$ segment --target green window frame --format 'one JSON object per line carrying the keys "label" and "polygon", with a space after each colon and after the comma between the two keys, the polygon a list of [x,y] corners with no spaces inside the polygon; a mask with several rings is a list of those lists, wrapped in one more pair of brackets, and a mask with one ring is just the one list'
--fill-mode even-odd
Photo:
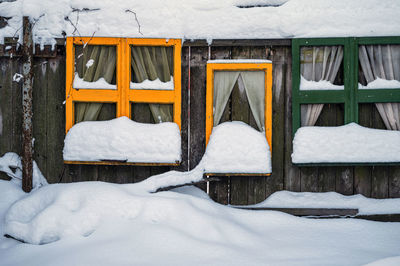
{"label": "green window frame", "polygon": [[[293,136],[301,125],[301,111],[300,107],[302,104],[331,103],[337,103],[344,104],[344,124],[354,122],[358,123],[358,113],[359,104],[364,103],[400,102],[400,88],[392,89],[374,89],[362,90],[358,89],[358,53],[359,45],[371,45],[400,44],[400,35],[393,37],[357,37],[335,38],[307,38],[292,39],[292,132]],[[344,90],[322,90],[300,91],[300,48],[304,46],[326,46],[338,45],[343,46],[344,50],[343,64],[344,74]]]}

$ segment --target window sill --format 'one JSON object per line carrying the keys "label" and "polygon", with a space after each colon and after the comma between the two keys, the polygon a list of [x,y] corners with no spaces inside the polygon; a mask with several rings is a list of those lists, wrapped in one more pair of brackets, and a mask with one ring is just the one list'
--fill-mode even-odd
{"label": "window sill", "polygon": [[181,162],[177,161],[173,163],[154,163],[148,162],[150,163],[140,162],[129,162],[123,161],[109,160],[105,160],[103,161],[64,161],[64,164],[73,165],[106,165],[135,166],[179,166]]}

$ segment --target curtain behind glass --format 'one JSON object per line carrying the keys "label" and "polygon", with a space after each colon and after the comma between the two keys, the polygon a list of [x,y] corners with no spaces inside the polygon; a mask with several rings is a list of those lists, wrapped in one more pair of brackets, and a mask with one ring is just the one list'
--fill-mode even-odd
{"label": "curtain behind glass", "polygon": [[[316,46],[312,47],[301,47],[301,59],[300,70],[301,74],[306,80],[313,81],[318,81],[325,80],[333,83],[336,78],[338,71],[343,60],[343,46]],[[301,106],[301,126],[314,126],[323,108],[323,104],[307,104]]]}
{"label": "curtain behind glass", "polygon": [[[135,46],[131,46],[131,59],[132,75],[131,80],[136,83],[140,83],[146,80],[154,81],[154,80],[158,79],[163,82],[167,82],[171,80],[171,76],[173,76],[173,47],[163,47],[151,46],[147,47]],[[165,122],[173,122],[173,110],[169,105],[157,104],[149,104],[151,112],[156,123]]]}
{"label": "curtain behind glass", "polygon": [[[363,74],[367,83],[371,82],[378,78],[389,80],[396,80],[400,81],[400,45],[361,45],[359,48],[359,60],[362,71]],[[377,103],[375,104],[382,119],[387,129],[394,130],[400,130],[400,103]]]}
{"label": "curtain behind glass", "polygon": [[[115,84],[116,74],[116,50],[115,46],[89,45],[85,47],[81,46],[76,46],[75,56],[76,58],[76,64],[75,69],[79,76],[79,77],[88,82],[94,82],[103,77],[108,84]],[[76,123],[84,121],[92,121],[97,120],[102,107],[102,103],[75,103]],[[85,66],[89,60],[93,60],[93,64],[89,67]]]}
{"label": "curtain behind glass", "polygon": [[240,90],[245,90],[253,116],[260,131],[264,131],[265,100],[265,79],[264,81],[265,73],[262,71],[244,71],[240,72],[236,71],[216,71],[214,74],[214,95],[213,99],[214,117],[214,126],[219,124],[223,113],[230,96],[237,81]]}

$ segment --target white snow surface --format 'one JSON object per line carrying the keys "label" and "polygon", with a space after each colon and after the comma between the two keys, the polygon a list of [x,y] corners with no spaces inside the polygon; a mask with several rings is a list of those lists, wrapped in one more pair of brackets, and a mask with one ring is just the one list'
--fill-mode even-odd
{"label": "white snow surface", "polygon": [[172,76],[171,76],[170,80],[171,81],[163,82],[159,79],[158,78],[152,81],[151,81],[147,79],[140,83],[130,82],[130,89],[137,89],[156,90],[174,90],[174,81]]}
{"label": "white snow surface", "polygon": [[226,122],[214,127],[207,146],[203,161],[206,173],[271,173],[272,169],[271,164],[271,156],[269,146],[264,132],[260,132],[242,122],[236,121],[231,122]]}
{"label": "white snow surface", "polygon": [[400,81],[396,80],[389,80],[378,78],[373,81],[369,83],[365,86],[359,83],[358,89],[399,89],[400,87]]}
{"label": "white snow surface", "polygon": [[[0,159],[0,171],[6,173],[10,177],[11,177],[13,182],[21,186],[22,178],[22,166],[21,159],[19,155],[13,152],[6,152]],[[48,184],[46,179],[41,172],[35,161],[33,161],[33,167],[32,186],[33,190],[37,189],[42,186]]]}
{"label": "white snow surface", "polygon": [[[0,216],[6,216],[0,222],[0,230],[29,243],[25,244],[0,236],[0,249],[1,265],[8,266],[31,265],[222,265],[361,265],[379,261],[385,259],[392,263],[400,253],[400,223],[385,223],[348,219],[328,219],[320,220],[301,218],[273,211],[258,211],[240,210],[214,203],[193,187],[180,192],[147,193],[136,187],[141,183],[122,185],[98,182],[88,182],[48,185],[28,194],[23,193],[8,181],[0,181],[0,192],[7,192],[7,200],[0,203]],[[18,197],[20,200],[12,204]],[[40,243],[46,245],[31,245]]]}
{"label": "white snow surface", "polygon": [[[4,42],[3,38],[17,35],[22,41],[22,16],[30,16],[34,23],[34,43],[55,45],[55,38],[62,37],[63,30],[69,36],[138,37],[178,38],[183,39],[205,39],[210,43],[215,39],[249,39],[307,37],[383,36],[400,36],[400,2],[396,0],[323,0],[306,0],[274,1],[253,1],[227,0],[223,1],[205,0],[170,0],[166,1],[156,0],[116,0],[112,1],[100,0],[32,0],[28,1],[18,0],[14,2],[0,2],[0,16],[12,18],[8,20],[8,25],[0,30],[0,41]],[[276,7],[237,8],[238,5],[274,3],[283,5]]]}
{"label": "white snow surface", "polygon": [[366,215],[371,214],[387,214],[400,213],[400,198],[380,199],[368,198],[360,194],[347,196],[334,192],[323,192],[319,193],[311,192],[302,192],[278,191],[269,196],[266,200],[258,204],[251,206],[262,207],[298,208],[351,208],[358,209],[360,214]]}
{"label": "white snow surface", "polygon": [[109,84],[105,79],[101,77],[96,81],[92,82],[84,81],[83,78],[80,78],[78,73],[75,73],[75,75],[73,83],[73,88],[78,89],[107,89],[116,90],[117,88],[117,86],[113,84]]}
{"label": "white snow surface", "polygon": [[301,76],[300,86],[300,90],[344,90],[344,85],[335,85],[331,83],[332,82],[326,80],[314,81],[310,81]]}
{"label": "white snow surface", "polygon": [[174,163],[181,160],[181,138],[179,128],[176,123],[167,122],[158,124],[148,124],[135,122],[126,117],[120,117],[115,119],[107,121],[88,121],[75,124],[68,132],[65,139],[63,152],[64,160],[73,161],[90,161],[113,160],[118,160],[130,162],[146,162],[169,163]]}
{"label": "white snow surface", "polygon": [[351,123],[343,126],[333,127],[302,127],[297,130],[293,142],[292,163],[347,163],[390,162],[400,162],[400,131],[374,129],[363,127],[355,123]]}

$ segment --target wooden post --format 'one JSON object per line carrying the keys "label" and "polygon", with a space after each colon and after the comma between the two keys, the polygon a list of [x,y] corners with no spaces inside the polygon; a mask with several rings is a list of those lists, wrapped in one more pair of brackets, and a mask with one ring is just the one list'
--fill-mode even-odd
{"label": "wooden post", "polygon": [[22,89],[23,111],[22,134],[23,132],[22,171],[22,189],[26,192],[30,192],[32,189],[33,164],[33,160],[32,156],[33,154],[32,131],[33,133],[32,118],[33,113],[32,109],[32,105],[33,65],[33,52],[32,29],[32,25],[29,20],[29,17],[23,17],[23,72],[24,80]]}

